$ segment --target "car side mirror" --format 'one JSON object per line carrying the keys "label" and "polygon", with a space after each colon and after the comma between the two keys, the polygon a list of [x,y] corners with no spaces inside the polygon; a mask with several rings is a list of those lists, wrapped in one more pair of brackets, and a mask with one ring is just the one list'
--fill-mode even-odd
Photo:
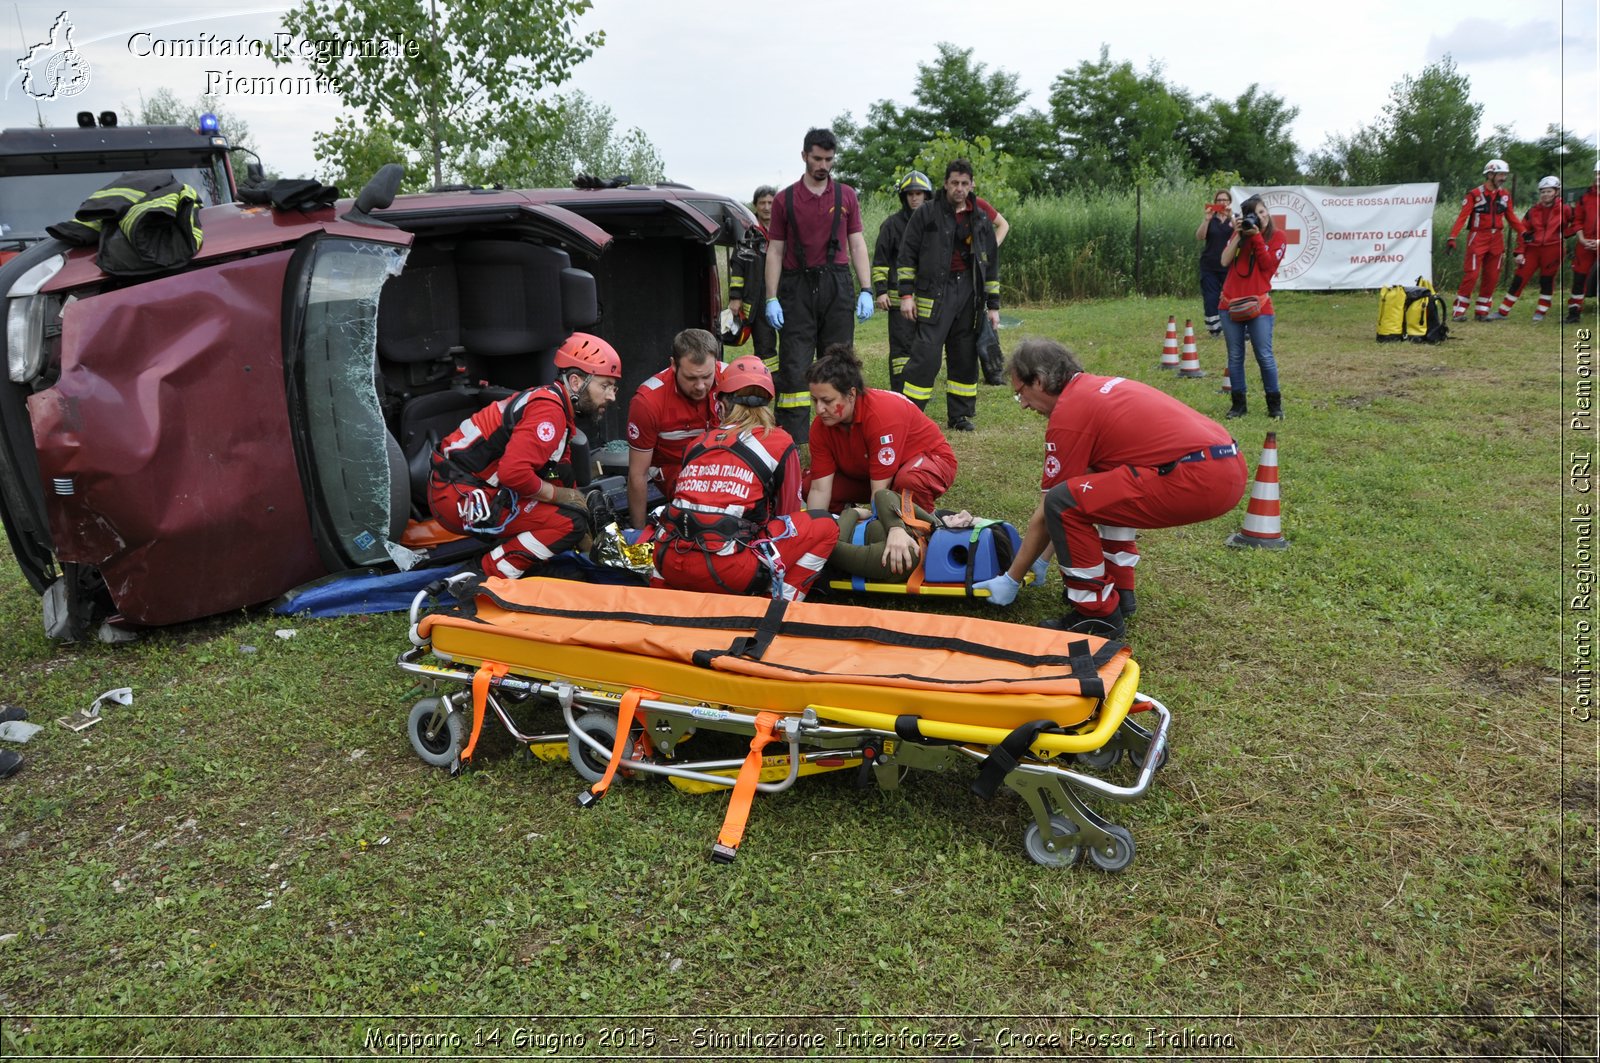
{"label": "car side mirror", "polygon": [[355,210],[363,214],[367,214],[374,210],[387,208],[392,204],[404,177],[404,167],[398,163],[390,163],[384,165],[366,184],[356,198]]}

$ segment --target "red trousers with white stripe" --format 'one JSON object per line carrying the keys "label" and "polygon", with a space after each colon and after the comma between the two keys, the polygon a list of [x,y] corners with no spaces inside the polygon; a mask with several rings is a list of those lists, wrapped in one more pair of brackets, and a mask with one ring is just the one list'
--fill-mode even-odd
{"label": "red trousers with white stripe", "polygon": [[1505,251],[1505,237],[1499,232],[1479,238],[1475,236],[1469,241],[1465,253],[1463,278],[1456,297],[1453,315],[1458,318],[1465,316],[1474,285],[1480,288],[1474,311],[1476,317],[1487,317],[1490,311],[1493,293],[1498,282]]}
{"label": "red trousers with white stripe", "polygon": [[[715,593],[748,594],[758,587],[769,570],[752,546],[737,547],[726,553],[712,553],[684,538],[657,539],[651,586]],[[802,601],[819,575],[838,540],[838,525],[826,514],[797,513],[789,516],[795,531],[791,536],[783,518],[776,518],[768,523],[765,531],[783,566],[782,598]]]}
{"label": "red trousers with white stripe", "polygon": [[[957,472],[955,464],[937,455],[924,455],[902,465],[896,472],[888,487],[896,492],[909,491],[916,506],[931,512],[953,483]],[[871,503],[872,495],[868,481],[835,471],[829,508],[830,512],[839,513],[848,505],[862,505]],[[809,493],[811,479],[808,471],[802,485],[802,495]]]}
{"label": "red trousers with white stripe", "polygon": [[1151,467],[1120,466],[1108,471],[1074,476],[1045,492],[1044,504],[1047,526],[1065,582],[1067,602],[1083,616],[1109,616],[1117,610],[1121,590],[1133,589],[1138,553],[1131,536],[1132,529],[1174,527],[1211,519],[1229,512],[1245,494],[1249,471],[1242,455],[1229,458],[1180,463],[1164,476]]}
{"label": "red trousers with white stripe", "polygon": [[[482,557],[481,566],[486,575],[514,579],[522,577],[529,569],[559,553],[576,548],[589,532],[588,515],[582,508],[530,500],[521,503],[509,522],[497,534],[497,545]],[[466,485],[447,483],[436,477],[430,480],[429,501],[433,515],[446,529],[459,534],[476,534],[465,528],[461,516],[464,504],[470,512],[470,495],[475,489]]]}

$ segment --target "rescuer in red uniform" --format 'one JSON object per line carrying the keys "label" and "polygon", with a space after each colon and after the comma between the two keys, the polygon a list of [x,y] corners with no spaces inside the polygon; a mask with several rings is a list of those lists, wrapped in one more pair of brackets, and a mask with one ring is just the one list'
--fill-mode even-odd
{"label": "rescuer in red uniform", "polygon": [[671,366],[642,382],[628,408],[629,419],[626,431],[630,449],[626,486],[631,527],[642,529],[645,525],[649,483],[656,482],[664,498],[671,499],[687,445],[720,421],[714,389],[720,366],[718,340],[704,329],[692,328],[681,331],[674,339]]}
{"label": "rescuer in red uniform", "polygon": [[1555,283],[1560,271],[1566,237],[1572,225],[1574,210],[1561,201],[1561,180],[1554,175],[1543,178],[1539,183],[1538,200],[1525,214],[1520,246],[1521,263],[1496,315],[1501,320],[1507,318],[1528,281],[1536,272],[1539,276],[1540,294],[1532,321],[1541,322],[1550,310]]}
{"label": "rescuer in red uniform", "polygon": [[1047,622],[1044,626],[1119,639],[1135,606],[1133,570],[1139,556],[1131,540],[1108,543],[1106,531],[1179,526],[1211,519],[1232,510],[1244,493],[1248,470],[1237,445],[1221,425],[1153,387],[1127,379],[1085,373],[1072,353],[1054,340],[1031,338],[1019,344],[1010,361],[1011,384],[1022,405],[1048,417],[1041,498],[1008,571],[976,586],[990,590],[990,603],[1004,606],[1015,599],[1024,574],[1050,545],[1063,572],[1069,611],[1061,620]]}
{"label": "rescuer in red uniform", "polygon": [[482,557],[482,570],[488,575],[519,579],[531,568],[568,549],[585,549],[592,532],[583,494],[575,488],[571,448],[577,417],[599,415],[615,398],[622,367],[616,350],[602,338],[585,333],[572,333],[555,354],[556,382],[516,393],[473,414],[442,442],[433,456],[428,500],[434,517],[448,530],[496,541],[497,545]]}
{"label": "rescuer in red uniform", "polygon": [[1579,323],[1586,294],[1593,288],[1596,275],[1597,251],[1600,251],[1600,161],[1597,161],[1593,184],[1584,193],[1574,208],[1572,226],[1569,234],[1577,237],[1572,256],[1572,274],[1566,318],[1566,323]]}
{"label": "rescuer in red uniform", "polygon": [[775,394],[772,375],[760,358],[748,354],[727,365],[718,384],[722,424],[699,437],[688,449],[672,501],[657,514],[652,586],[737,594],[770,593],[774,599],[802,600],[822,569],[837,540],[837,526],[826,513],[812,515],[802,511],[800,467],[794,438],[777,426],[772,406]]}
{"label": "rescuer in red uniform", "polygon": [[883,488],[910,492],[917,506],[930,510],[953,483],[959,467],[953,450],[938,426],[907,397],[896,392],[866,388],[861,363],[850,345],[834,345],[808,369],[806,377],[816,416],[811,429],[811,463],[806,502],[811,510],[837,512],[850,503],[868,503]]}
{"label": "rescuer in red uniform", "polygon": [[[1458,235],[1465,225],[1469,232],[1463,276],[1454,305],[1452,315],[1454,321],[1464,321],[1474,285],[1483,277],[1474,309],[1476,321],[1489,321],[1493,292],[1497,283],[1505,250],[1504,228],[1508,226],[1520,234],[1524,227],[1514,210],[1510,194],[1503,187],[1510,174],[1508,164],[1500,159],[1491,159],[1484,168],[1485,182],[1468,191],[1447,240],[1446,249],[1454,252]],[[1517,254],[1516,259],[1520,266],[1524,256]]]}

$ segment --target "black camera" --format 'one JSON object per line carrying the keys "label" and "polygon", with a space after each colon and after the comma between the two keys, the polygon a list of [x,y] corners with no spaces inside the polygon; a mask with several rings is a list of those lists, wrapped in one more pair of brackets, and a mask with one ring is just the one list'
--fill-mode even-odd
{"label": "black camera", "polygon": [[1242,227],[1249,229],[1261,229],[1261,222],[1259,217],[1255,212],[1250,212],[1244,214],[1241,220]]}

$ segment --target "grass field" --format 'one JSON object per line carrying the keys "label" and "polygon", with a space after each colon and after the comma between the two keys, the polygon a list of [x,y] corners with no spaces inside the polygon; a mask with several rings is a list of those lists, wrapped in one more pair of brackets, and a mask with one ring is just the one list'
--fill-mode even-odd
{"label": "grass field", "polygon": [[[1286,551],[1230,551],[1221,545],[1241,517],[1141,535],[1140,608],[1128,631],[1148,691],[1174,709],[1173,757],[1144,802],[1109,810],[1136,835],[1138,860],[1122,875],[1035,867],[1020,849],[1025,810],[1009,793],[984,804],[958,775],[913,774],[897,793],[858,790],[841,772],[759,801],[736,865],[707,862],[725,800],[630,780],[590,812],[575,807],[579,782],[567,764],[530,761],[498,738],[461,779],[418,762],[403,734],[413,686],[391,663],[408,642],[398,615],[306,622],[245,613],[151,634],[132,646],[56,646],[41,635],[38,603],[7,556],[0,560],[0,696],[46,723],[21,774],[0,786],[0,1048],[6,1054],[397,1054],[590,1058],[948,1057],[1593,1057],[1596,1045],[1596,730],[1563,707],[1562,488],[1568,477],[1559,325],[1464,326],[1445,346],[1375,345],[1373,294],[1275,296],[1286,423],[1254,413],[1232,426],[1254,465],[1267,429],[1278,429]],[[1138,299],[1016,309],[1021,333],[1058,336],[1093,370],[1150,381],[1220,418],[1221,341],[1199,341],[1207,380],[1178,380],[1155,369],[1167,314],[1199,318],[1198,302]],[[988,515],[1023,521],[1037,496],[1043,424],[1000,388],[982,389],[977,434],[955,438],[962,472],[949,500]],[[125,684],[136,699],[79,738],[49,721]],[[1060,610],[1055,577],[1000,616],[1028,624]],[[886,347],[881,314],[860,335],[880,383]],[[781,1051],[749,1046],[768,1034],[789,1037]]]}

